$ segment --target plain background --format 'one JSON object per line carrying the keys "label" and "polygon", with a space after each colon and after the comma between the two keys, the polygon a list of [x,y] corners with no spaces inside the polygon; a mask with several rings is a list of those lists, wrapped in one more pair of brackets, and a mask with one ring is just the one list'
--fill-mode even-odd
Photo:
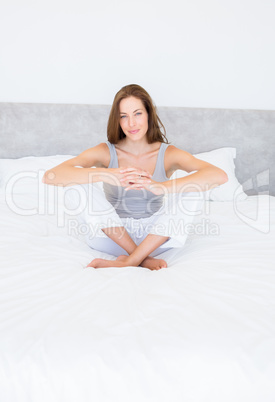
{"label": "plain background", "polygon": [[142,85],[151,95],[157,106],[170,106],[275,110],[275,22],[275,0],[139,0],[99,0],[0,0],[0,102],[111,104],[115,93],[123,86],[130,83]]}

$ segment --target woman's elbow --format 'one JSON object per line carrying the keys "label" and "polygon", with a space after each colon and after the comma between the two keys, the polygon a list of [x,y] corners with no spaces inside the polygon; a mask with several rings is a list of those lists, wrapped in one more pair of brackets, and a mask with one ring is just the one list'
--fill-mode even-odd
{"label": "woman's elbow", "polygon": [[219,170],[219,185],[225,184],[228,180],[228,176],[226,172],[224,170],[220,169]]}
{"label": "woman's elbow", "polygon": [[43,176],[41,181],[43,181],[41,182],[46,184],[46,171]]}
{"label": "woman's elbow", "polygon": [[43,182],[41,183],[47,184],[47,171],[46,171],[43,176],[41,181]]}
{"label": "woman's elbow", "polygon": [[53,179],[54,181],[55,175],[51,170],[47,170],[44,174],[42,178],[42,183],[47,184],[54,184]]}

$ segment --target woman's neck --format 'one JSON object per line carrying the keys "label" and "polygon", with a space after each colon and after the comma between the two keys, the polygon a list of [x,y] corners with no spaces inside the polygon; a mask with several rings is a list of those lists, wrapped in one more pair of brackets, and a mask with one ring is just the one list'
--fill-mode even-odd
{"label": "woman's neck", "polygon": [[136,155],[136,156],[151,152],[157,150],[159,147],[159,143],[157,142],[150,144],[147,141],[147,139],[139,141],[132,141],[127,138],[125,138],[122,140],[117,144],[119,149],[120,149],[126,152]]}

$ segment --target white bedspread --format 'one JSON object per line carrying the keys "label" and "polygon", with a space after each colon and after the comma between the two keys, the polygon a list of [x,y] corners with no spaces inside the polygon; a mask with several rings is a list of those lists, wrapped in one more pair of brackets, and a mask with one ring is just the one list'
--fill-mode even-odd
{"label": "white bedspread", "polygon": [[[237,205],[237,213],[232,202],[206,202],[204,215],[198,217],[194,231],[183,250],[169,251],[161,255],[168,261],[168,268],[156,271],[138,267],[94,269],[85,267],[93,258],[103,254],[91,250],[80,237],[67,235],[67,228],[57,228],[54,215],[21,216],[10,211],[2,195],[0,201],[0,276],[0,402],[7,402],[148,402],[275,402],[275,198],[266,196],[250,197]],[[22,197],[21,203],[28,202],[27,197]]]}

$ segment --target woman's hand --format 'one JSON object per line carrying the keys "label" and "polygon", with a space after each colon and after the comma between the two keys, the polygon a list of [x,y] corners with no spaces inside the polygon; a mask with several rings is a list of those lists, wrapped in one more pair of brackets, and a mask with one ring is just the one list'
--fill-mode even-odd
{"label": "woman's hand", "polygon": [[129,167],[127,168],[121,168],[120,171],[122,175],[122,177],[120,180],[122,186],[127,188],[124,190],[134,189],[139,190],[143,188],[147,183],[147,185],[151,183],[151,176],[149,172],[138,168],[133,167]]}
{"label": "woman's hand", "polygon": [[102,181],[109,184],[116,186],[122,186],[122,184],[120,180],[124,177],[124,174],[120,172],[124,169],[126,169],[126,167],[124,168],[109,168],[105,169],[105,172],[101,174]]}
{"label": "woman's hand", "polygon": [[136,168],[128,167],[122,167],[120,168],[109,168],[102,174],[102,178],[103,182],[117,186],[126,187],[127,191],[129,188],[138,190],[144,187],[145,184],[151,184],[151,177],[150,173],[144,170]]}
{"label": "woman's hand", "polygon": [[123,168],[119,171],[124,175],[120,180],[122,186],[126,187],[125,190],[127,191],[131,189],[137,190],[146,189],[157,195],[160,195],[164,193],[164,186],[160,185],[162,184],[153,180],[152,179],[152,175],[147,171],[132,167]]}

